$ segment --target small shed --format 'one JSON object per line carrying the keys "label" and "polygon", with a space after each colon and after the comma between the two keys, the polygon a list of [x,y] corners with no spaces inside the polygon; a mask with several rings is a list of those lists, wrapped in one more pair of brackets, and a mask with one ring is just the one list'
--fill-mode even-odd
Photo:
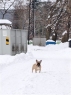
{"label": "small shed", "polygon": [[28,30],[20,29],[13,29],[11,28],[12,24],[12,22],[6,19],[0,19],[0,55],[5,55],[5,54],[9,55],[13,55],[22,53],[22,52],[26,53],[27,51],[27,38]]}
{"label": "small shed", "polygon": [[55,41],[51,40],[47,40],[46,43],[46,45],[52,44],[55,45],[57,43]]}

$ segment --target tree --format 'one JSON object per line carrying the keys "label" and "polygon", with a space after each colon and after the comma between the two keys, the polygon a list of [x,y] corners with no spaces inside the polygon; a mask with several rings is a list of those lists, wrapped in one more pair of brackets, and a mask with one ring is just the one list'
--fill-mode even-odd
{"label": "tree", "polygon": [[[39,2],[39,3],[35,10],[35,30],[39,32],[39,29],[41,26],[42,32],[41,34],[45,34],[43,36],[46,34],[43,32],[46,32],[46,29],[45,28],[47,24],[47,20],[46,20],[50,11],[51,2],[49,1],[47,2]],[[51,31],[51,28],[50,27],[47,29]],[[48,35],[49,34],[50,36],[50,33],[45,33]],[[47,35],[47,40],[49,38]]]}
{"label": "tree", "polygon": [[47,28],[46,31],[47,29],[46,34],[48,40],[51,36],[52,34],[52,38],[55,42],[58,38],[62,37],[62,33],[66,30],[67,30],[67,34],[65,35],[68,35],[64,37],[67,37],[65,41],[68,41],[69,37],[69,34],[71,29],[70,25],[71,27],[70,23],[71,25],[71,0],[56,0],[56,2],[52,2],[48,1],[49,2],[45,3],[44,2],[39,4],[37,8],[35,10],[35,29],[38,31],[41,25],[42,27],[42,29],[46,27]]}
{"label": "tree", "polygon": [[0,3],[1,6],[0,11],[2,15],[2,19],[4,19],[5,15],[7,14],[9,9],[14,5],[15,1],[16,0],[13,0],[11,3],[11,0],[1,0]]}
{"label": "tree", "polygon": [[15,2],[14,9],[13,22],[13,28],[20,29],[22,29],[26,27],[27,26],[26,24],[27,18],[28,20],[27,13],[28,13],[27,10],[27,5],[25,8],[23,0],[18,0]]}
{"label": "tree", "polygon": [[67,27],[67,41],[69,38],[70,27],[71,25],[70,26],[71,23],[71,0],[68,0],[67,9],[68,16]]}
{"label": "tree", "polygon": [[[71,20],[69,18],[68,16],[69,16],[68,7],[67,6],[68,5],[68,0],[56,0],[56,2],[52,4],[50,8],[49,18],[47,18],[47,22],[50,22],[48,24],[50,24],[53,34],[55,33],[55,38],[54,39],[56,41],[58,36],[58,34],[61,35],[59,33],[63,32],[64,30],[67,30],[69,36],[69,21]],[[70,2],[69,3],[71,4]],[[68,25],[67,22],[68,22]],[[47,26],[49,26],[47,25]],[[69,8],[70,9],[70,8]],[[47,27],[48,28],[48,27]],[[69,38],[69,37],[68,38]]]}

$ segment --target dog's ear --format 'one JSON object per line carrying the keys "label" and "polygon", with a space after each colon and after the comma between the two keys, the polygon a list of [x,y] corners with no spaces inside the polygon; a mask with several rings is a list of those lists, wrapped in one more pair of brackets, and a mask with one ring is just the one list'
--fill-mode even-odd
{"label": "dog's ear", "polygon": [[38,63],[38,60],[36,60],[36,63]]}
{"label": "dog's ear", "polygon": [[43,60],[40,60],[40,64],[42,61]]}

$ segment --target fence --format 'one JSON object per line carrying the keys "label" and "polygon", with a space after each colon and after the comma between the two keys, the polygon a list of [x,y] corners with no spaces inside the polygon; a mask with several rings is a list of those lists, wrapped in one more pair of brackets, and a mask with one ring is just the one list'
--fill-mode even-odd
{"label": "fence", "polygon": [[44,37],[37,37],[37,36],[33,38],[33,45],[45,46],[46,44],[46,38]]}

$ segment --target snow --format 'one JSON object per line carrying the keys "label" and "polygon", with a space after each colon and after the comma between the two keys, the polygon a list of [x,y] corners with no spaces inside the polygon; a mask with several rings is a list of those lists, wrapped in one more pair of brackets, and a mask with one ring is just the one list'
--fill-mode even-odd
{"label": "snow", "polygon": [[47,28],[52,25],[50,24],[49,24],[44,28]]}
{"label": "snow", "polygon": [[6,19],[0,19],[0,29],[11,29],[12,23],[12,22]]}
{"label": "snow", "polygon": [[[71,48],[68,47],[68,42],[64,43],[62,43],[54,45],[49,45],[44,47],[40,46],[38,46],[28,45],[28,50],[26,54],[23,53],[19,54],[14,55],[16,56],[4,55],[0,55],[0,95],[71,95]],[[41,73],[37,72],[38,73],[32,73],[32,66],[36,61],[35,62],[36,58],[38,60],[42,60],[41,67],[42,65]]]}
{"label": "snow", "polygon": [[71,38],[69,38],[68,41],[71,41]]}
{"label": "snow", "polygon": [[0,19],[0,24],[7,24],[11,25],[12,23],[12,22],[6,19]]}
{"label": "snow", "polygon": [[45,41],[48,42],[54,42],[56,41],[50,40]]}
{"label": "snow", "polygon": [[55,33],[52,34],[55,36]]}
{"label": "snow", "polygon": [[0,29],[11,29],[11,27],[6,25],[0,25]]}
{"label": "snow", "polygon": [[66,29],[62,34],[63,35],[67,34],[67,33]]}

